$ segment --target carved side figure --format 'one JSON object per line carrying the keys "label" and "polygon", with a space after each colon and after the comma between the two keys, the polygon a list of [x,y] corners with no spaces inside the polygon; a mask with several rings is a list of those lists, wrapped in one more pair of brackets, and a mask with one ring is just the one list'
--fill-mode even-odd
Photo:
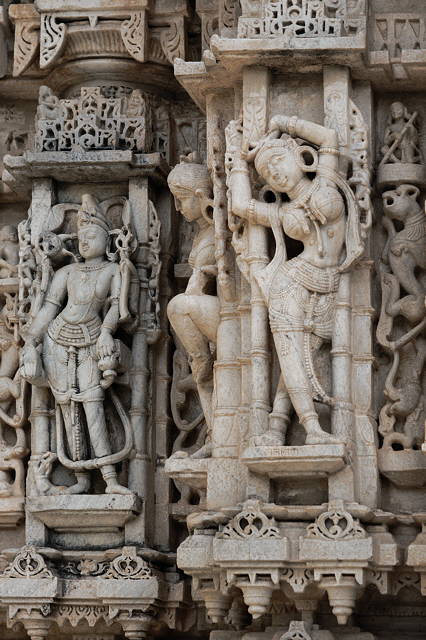
{"label": "carved side figure", "polygon": [[[175,206],[189,222],[197,222],[198,228],[189,258],[193,271],[184,293],[175,296],[169,303],[167,312],[171,324],[186,350],[189,357],[192,373],[195,380],[208,429],[212,428],[213,358],[210,344],[215,345],[219,318],[219,302],[217,296],[208,291],[217,273],[215,261],[215,247],[214,228],[207,212],[211,204],[211,183],[208,171],[205,166],[194,161],[192,153],[187,159],[183,159],[171,172],[168,177],[168,184],[175,198]],[[210,456],[211,449],[210,438],[207,434],[206,445],[192,456]]]}
{"label": "carved side figure", "polygon": [[17,274],[19,259],[19,245],[17,228],[13,225],[5,225],[0,230],[0,278],[7,278]]}
{"label": "carved side figure", "polygon": [[[257,279],[269,310],[269,318],[281,369],[281,378],[270,421],[270,432],[256,438],[256,444],[282,445],[292,406],[306,432],[306,444],[333,443],[337,440],[321,428],[313,400],[331,401],[318,387],[313,365],[314,360],[312,352],[324,341],[331,341],[333,331],[335,300],[341,272],[349,269],[362,253],[363,248],[360,236],[358,213],[354,196],[347,183],[337,173],[338,162],[337,135],[334,130],[294,117],[276,116],[271,120],[269,133],[247,154],[236,154],[229,181],[233,213],[255,224],[272,227],[276,241],[276,254],[271,263],[258,274]],[[253,199],[247,161],[252,159],[258,173],[274,192],[287,194],[290,201],[271,204]],[[302,241],[304,249],[297,257],[287,260],[283,231],[291,238]],[[319,146],[318,152],[308,145],[299,145],[293,137],[301,138]],[[345,194],[349,214],[345,215],[345,201],[340,192]],[[306,174],[316,172],[312,181]],[[342,259],[346,245],[346,256]]]}
{"label": "carved side figure", "polygon": [[[119,265],[106,258],[110,232],[109,226],[95,198],[84,194],[77,218],[79,252],[84,261],[71,263],[57,270],[49,286],[41,308],[29,328],[24,349],[23,367],[25,377],[34,384],[43,384],[43,366],[51,390],[57,403],[56,422],[59,461],[65,466],[75,471],[78,482],[70,487],[57,487],[49,492],[72,493],[88,492],[90,484],[89,469],[99,468],[106,483],[106,493],[127,494],[131,491],[118,483],[114,462],[118,456],[113,454],[106,423],[104,408],[105,391],[113,382],[118,364],[117,344],[113,337],[120,320],[120,293],[122,285]],[[84,442],[84,416],[89,440]],[[96,457],[87,461],[87,453],[91,449]],[[62,422],[65,428],[67,451],[63,440]],[[42,341],[41,359],[36,347]],[[125,431],[127,422],[124,416]]]}
{"label": "carved side figure", "polygon": [[391,106],[384,137],[384,144],[381,150],[383,155],[381,164],[392,163],[405,163],[416,164],[422,162],[422,156],[419,148],[418,135],[416,124],[417,112],[410,114],[405,106],[400,102],[393,102]]}
{"label": "carved side figure", "polygon": [[[18,279],[19,245],[16,226],[6,225],[0,229],[0,497],[15,495],[24,495],[24,469],[22,459],[27,453],[25,433],[23,427],[26,417],[24,403],[25,389],[19,373],[19,355],[21,342],[18,330],[18,295],[19,283]],[[5,434],[8,426],[15,430],[15,441],[11,445],[10,434]],[[11,471],[15,472],[12,480]]]}

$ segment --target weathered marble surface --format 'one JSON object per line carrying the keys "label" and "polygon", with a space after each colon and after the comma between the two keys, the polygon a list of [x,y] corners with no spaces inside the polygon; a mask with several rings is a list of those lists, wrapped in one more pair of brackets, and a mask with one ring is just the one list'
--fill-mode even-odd
{"label": "weathered marble surface", "polygon": [[426,329],[426,79],[426,10],[423,0],[76,0],[0,1],[0,637],[9,640],[182,640],[415,640],[422,636],[426,611],[426,445],[425,441]]}

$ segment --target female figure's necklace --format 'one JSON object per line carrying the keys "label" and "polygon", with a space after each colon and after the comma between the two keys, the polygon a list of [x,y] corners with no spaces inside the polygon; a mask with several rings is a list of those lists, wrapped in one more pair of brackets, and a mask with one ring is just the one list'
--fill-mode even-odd
{"label": "female figure's necklace", "polygon": [[101,263],[93,263],[95,264],[87,263],[82,263],[78,264],[78,269],[82,274],[81,278],[84,282],[88,277],[88,273],[100,270],[104,268],[108,263],[107,262],[103,262]]}

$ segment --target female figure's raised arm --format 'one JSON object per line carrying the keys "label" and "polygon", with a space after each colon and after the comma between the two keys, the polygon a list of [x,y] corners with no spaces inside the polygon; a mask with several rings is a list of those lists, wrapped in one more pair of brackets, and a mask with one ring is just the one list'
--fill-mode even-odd
{"label": "female figure's raised arm", "polygon": [[291,117],[278,115],[273,117],[270,122],[270,132],[287,133],[294,137],[298,137],[319,146],[319,167],[327,167],[337,172],[338,166],[338,140],[336,131],[312,122],[300,119],[296,116]]}

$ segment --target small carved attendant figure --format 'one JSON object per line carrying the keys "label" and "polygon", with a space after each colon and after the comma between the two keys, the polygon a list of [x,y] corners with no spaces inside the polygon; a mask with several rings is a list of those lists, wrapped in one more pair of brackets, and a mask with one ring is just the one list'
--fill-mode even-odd
{"label": "small carved attendant figure", "polygon": [[421,152],[418,145],[418,132],[416,126],[417,112],[410,114],[405,106],[400,102],[394,102],[391,106],[384,137],[384,145],[381,150],[383,154],[383,158],[380,164],[393,163],[409,163],[414,164],[421,163],[422,159]]}
{"label": "small carved attendant figure", "polygon": [[54,120],[59,118],[61,110],[60,100],[54,94],[52,90],[48,86],[42,85],[39,90],[39,100],[37,110],[37,119],[43,119]]}
{"label": "small carved attendant figure", "polygon": [[[211,184],[208,171],[205,166],[194,161],[193,153],[172,170],[168,178],[168,184],[175,198],[176,207],[189,222],[197,221],[198,228],[189,258],[189,262],[193,270],[185,292],[174,297],[168,305],[168,315],[170,322],[188,353],[193,376],[196,382],[207,425],[211,429],[213,378],[213,359],[209,343],[215,344],[219,318],[219,304],[217,296],[209,293],[208,288],[217,273],[215,258],[214,229],[207,213],[210,204]],[[206,445],[193,455],[198,457],[210,454],[211,447],[208,434]]]}
{"label": "small carved attendant figure", "polygon": [[[58,487],[58,493],[83,493],[88,491],[90,484],[89,469],[100,468],[106,484],[106,493],[128,494],[130,490],[118,484],[116,471],[112,461],[116,459],[112,453],[104,412],[104,389],[110,385],[113,379],[113,369],[117,367],[116,346],[113,336],[120,319],[119,309],[121,278],[119,265],[106,259],[106,254],[110,231],[109,226],[95,199],[89,195],[84,195],[78,214],[78,233],[79,251],[85,262],[72,263],[61,268],[55,273],[42,306],[29,329],[24,350],[24,376],[35,385],[42,376],[42,365],[45,370],[49,385],[59,407],[56,416],[59,460],[65,465],[76,471],[77,483],[69,488]],[[62,420],[64,424],[71,461],[61,449]],[[85,442],[82,409],[84,414],[90,442]],[[43,339],[41,363],[35,346]],[[87,461],[85,455],[91,448],[97,458]]]}
{"label": "small carved attendant figure", "polygon": [[17,274],[19,258],[19,246],[18,235],[16,227],[12,225],[5,225],[0,230],[0,278],[7,278]]}
{"label": "small carved attendant figure", "polygon": [[[362,253],[356,204],[353,193],[337,172],[338,163],[337,136],[334,130],[294,117],[277,116],[271,119],[269,133],[247,154],[236,155],[229,180],[233,213],[256,224],[272,227],[276,241],[276,254],[271,263],[257,275],[257,279],[268,307],[270,321],[281,369],[281,378],[271,417],[278,414],[282,420],[270,420],[270,432],[256,438],[258,444],[282,445],[292,405],[306,431],[306,444],[333,443],[337,440],[321,429],[313,399],[329,402],[330,398],[322,391],[314,372],[312,350],[332,338],[335,302],[341,272],[348,269]],[[252,195],[247,162],[253,158],[257,172],[275,193],[286,193],[291,202],[270,204],[252,199]],[[287,260],[283,231],[290,237],[303,242],[304,250],[297,257]],[[318,153],[310,146],[297,144],[295,136],[319,146]],[[348,207],[348,216],[345,215],[345,202],[337,187],[344,193]],[[312,181],[306,174],[317,173]],[[344,246],[347,254],[343,261]]]}

